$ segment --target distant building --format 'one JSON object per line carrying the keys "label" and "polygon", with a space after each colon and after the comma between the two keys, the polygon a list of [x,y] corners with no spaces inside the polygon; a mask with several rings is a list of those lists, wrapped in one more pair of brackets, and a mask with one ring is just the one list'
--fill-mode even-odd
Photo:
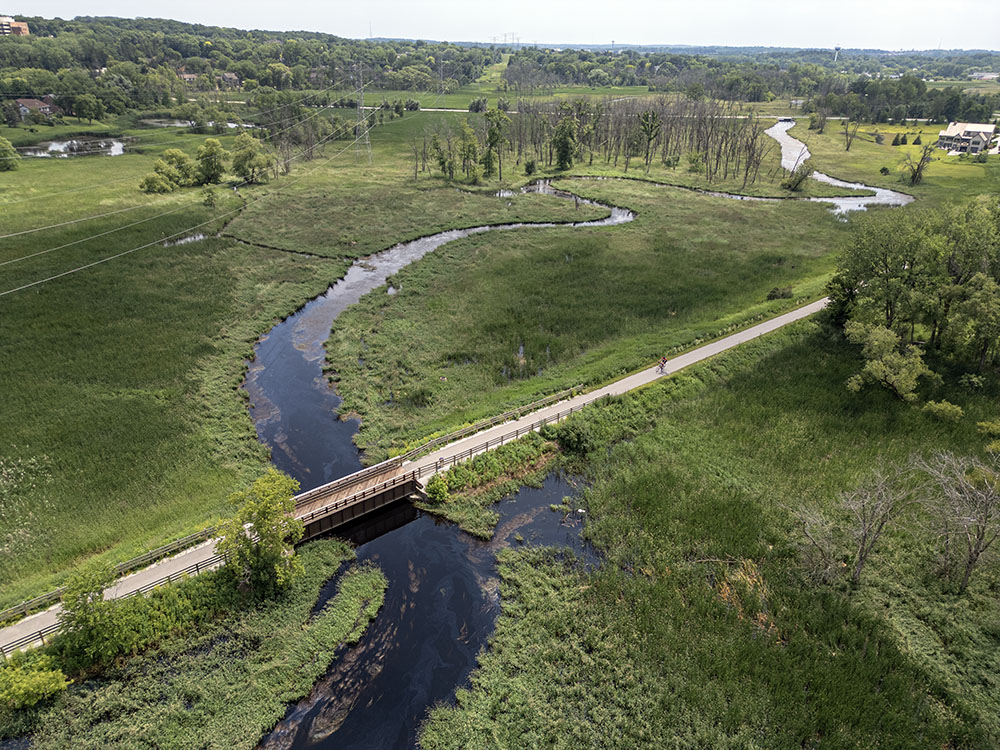
{"label": "distant building", "polygon": [[215,77],[219,85],[229,88],[238,88],[240,84],[240,80],[239,76],[231,72],[225,72]]}
{"label": "distant building", "polygon": [[946,130],[939,131],[938,148],[960,153],[970,153],[975,154],[989,149],[996,129],[993,124],[982,124],[951,122]]}
{"label": "distant building", "polygon": [[194,73],[180,72],[178,75],[181,80],[187,84],[193,84],[197,81],[198,75]]}
{"label": "distant building", "polygon": [[28,24],[24,22],[17,22],[12,17],[0,16],[0,35],[5,36],[26,36],[30,35]]}
{"label": "distant building", "polygon": [[51,101],[45,101],[33,98],[20,98],[15,100],[22,121],[26,121],[34,111],[47,117],[57,114],[61,114],[62,110]]}
{"label": "distant building", "polygon": [[1000,74],[996,73],[988,72],[979,72],[970,74],[973,80],[980,80],[985,81],[996,80],[1000,78]]}

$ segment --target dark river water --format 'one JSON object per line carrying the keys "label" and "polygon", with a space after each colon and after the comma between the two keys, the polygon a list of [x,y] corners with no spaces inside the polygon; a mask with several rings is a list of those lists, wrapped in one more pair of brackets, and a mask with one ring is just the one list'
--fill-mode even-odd
{"label": "dark river water", "polygon": [[[489,543],[469,536],[451,524],[418,512],[405,501],[337,531],[357,543],[358,560],[378,563],[390,582],[383,608],[357,645],[345,651],[308,697],[290,708],[287,717],[261,742],[261,748],[414,748],[419,727],[431,706],[453,699],[456,688],[465,684],[500,612],[495,553],[507,544],[542,544],[571,548],[584,565],[596,562],[591,552],[579,539],[580,514],[565,519],[548,508],[576,491],[565,479],[551,475],[539,489],[526,488],[499,504],[500,520],[494,538]],[[393,274],[447,242],[485,231],[560,226],[552,223],[483,226],[444,232],[401,244],[354,263],[343,278],[259,340],[245,383],[259,439],[271,449],[273,465],[297,479],[305,491],[358,470],[362,463],[352,441],[358,422],[338,418],[339,398],[324,374],[325,344],[337,317],[364,295],[382,287]],[[569,226],[611,226],[633,220],[633,212],[607,205],[608,217]],[[578,200],[542,181],[527,190]],[[318,608],[336,593],[335,579],[321,595]]]}
{"label": "dark river water", "polygon": [[[499,504],[500,522],[491,542],[476,540],[451,524],[420,513],[405,502],[385,509],[339,531],[357,544],[358,560],[377,563],[390,581],[384,606],[357,646],[345,650],[308,697],[290,708],[287,717],[261,742],[261,748],[414,748],[421,723],[434,704],[453,699],[456,688],[465,684],[500,612],[495,553],[505,545],[525,543],[568,547],[587,566],[597,561],[579,538],[582,513],[565,519],[548,508],[575,494],[575,487],[560,477],[550,476],[539,489],[526,488]],[[352,438],[359,424],[338,418],[340,400],[323,372],[324,345],[338,316],[366,294],[384,286],[392,275],[445,243],[474,234],[527,226],[552,227],[556,223],[483,226],[440,233],[401,244],[354,263],[343,278],[259,340],[245,383],[259,439],[271,448],[273,465],[297,479],[305,491],[362,468]],[[880,189],[874,197],[819,199],[841,213],[880,203],[900,206],[909,196]],[[802,157],[803,145],[786,134],[790,124],[780,123],[768,132],[782,145],[783,161],[793,162]],[[571,226],[611,226],[633,220],[633,212],[605,205],[610,215],[603,219],[576,223]],[[540,181],[527,190],[586,202]],[[336,579],[325,588],[317,608],[335,594]],[[839,183],[821,174],[815,178]],[[865,188],[844,182],[843,187]]]}

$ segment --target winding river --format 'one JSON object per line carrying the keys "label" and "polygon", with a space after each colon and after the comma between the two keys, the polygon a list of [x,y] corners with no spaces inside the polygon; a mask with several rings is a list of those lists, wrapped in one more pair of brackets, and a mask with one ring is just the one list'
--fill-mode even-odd
{"label": "winding river", "polygon": [[[571,482],[551,475],[539,489],[525,489],[499,505],[500,521],[492,541],[483,542],[404,503],[381,511],[341,531],[357,544],[358,560],[379,563],[390,582],[383,608],[358,645],[345,651],[308,697],[290,708],[286,718],[262,740],[261,748],[414,748],[419,725],[432,705],[453,699],[455,689],[466,682],[500,612],[495,552],[523,537],[529,543],[568,547],[586,564],[597,564],[593,554],[579,539],[579,524],[547,509],[576,491]],[[609,212],[604,219],[567,224],[548,223],[492,225],[443,232],[400,244],[354,263],[342,279],[259,339],[244,383],[259,439],[271,449],[273,465],[299,480],[304,491],[359,469],[362,463],[352,440],[359,423],[338,418],[340,400],[323,371],[326,341],[338,316],[366,294],[384,286],[393,274],[449,241],[480,233],[526,227],[613,226],[634,220],[632,211],[585,200],[554,188],[544,179],[525,189],[603,207]],[[815,174],[815,179],[843,188],[875,190],[875,196],[806,199],[831,205],[838,215],[864,209],[869,205],[905,205],[911,196]],[[782,165],[789,169],[809,155],[805,145],[788,135],[789,123],[779,123],[767,132],[782,145]],[[336,592],[334,579],[322,593],[317,608]],[[709,193],[724,198],[747,199],[737,195]]]}
{"label": "winding river", "polygon": [[[815,170],[810,177],[819,182],[844,189],[874,191],[875,195],[842,197],[814,197],[807,200],[831,205],[835,213],[842,216],[853,211],[864,211],[869,206],[902,206],[914,201],[913,196],[892,190],[841,180]],[[810,158],[811,154],[804,143],[789,135],[788,131],[794,126],[795,122],[782,121],[777,123],[765,132],[779,143],[781,150],[781,164],[784,169],[791,171]]]}

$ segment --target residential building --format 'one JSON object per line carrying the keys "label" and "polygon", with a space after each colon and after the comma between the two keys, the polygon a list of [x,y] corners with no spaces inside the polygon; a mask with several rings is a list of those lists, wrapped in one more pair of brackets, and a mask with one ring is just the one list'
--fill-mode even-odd
{"label": "residential building", "polygon": [[975,154],[989,149],[997,126],[990,124],[965,123],[951,122],[947,129],[940,131],[937,146],[950,152],[967,153]]}
{"label": "residential building", "polygon": [[7,36],[28,36],[30,33],[27,23],[15,21],[12,17],[0,16],[0,35]]}
{"label": "residential building", "polygon": [[216,81],[221,86],[234,89],[240,87],[240,81],[239,76],[231,72],[224,72],[216,76]]}
{"label": "residential building", "polygon": [[61,114],[62,110],[51,101],[45,101],[33,98],[20,98],[15,100],[22,121],[26,121],[34,111],[47,117],[57,114]]}

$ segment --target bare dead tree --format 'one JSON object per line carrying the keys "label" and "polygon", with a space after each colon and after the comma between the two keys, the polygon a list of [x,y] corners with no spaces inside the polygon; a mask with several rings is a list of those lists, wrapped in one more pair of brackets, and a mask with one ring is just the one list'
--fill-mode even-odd
{"label": "bare dead tree", "polygon": [[837,560],[837,550],[836,531],[831,520],[817,509],[803,507],[791,511],[802,538],[800,553],[807,575],[814,580],[824,583],[832,582],[843,570],[843,565]]}
{"label": "bare dead tree", "polygon": [[856,137],[861,124],[860,120],[851,121],[850,119],[845,119],[842,125],[845,138],[845,151],[849,152],[852,145]]}
{"label": "bare dead tree", "polygon": [[916,160],[908,153],[903,162],[903,167],[909,176],[910,185],[917,185],[922,181],[926,167],[934,160],[933,155],[935,149],[934,145],[928,144],[923,146],[919,156]]}
{"label": "bare dead tree", "polygon": [[928,459],[916,458],[913,465],[929,478],[921,498],[932,522],[932,527],[942,541],[946,573],[959,575],[959,594],[966,591],[973,571],[981,562],[1000,534],[1000,476],[995,465],[989,466],[976,458],[957,456],[949,452],[940,452]]}
{"label": "bare dead tree", "polygon": [[859,584],[863,569],[886,527],[896,519],[910,502],[911,495],[904,484],[904,476],[900,471],[891,472],[879,467],[863,485],[851,491],[841,494],[840,503],[852,520],[850,532],[854,542],[854,557],[851,576],[852,583]]}

